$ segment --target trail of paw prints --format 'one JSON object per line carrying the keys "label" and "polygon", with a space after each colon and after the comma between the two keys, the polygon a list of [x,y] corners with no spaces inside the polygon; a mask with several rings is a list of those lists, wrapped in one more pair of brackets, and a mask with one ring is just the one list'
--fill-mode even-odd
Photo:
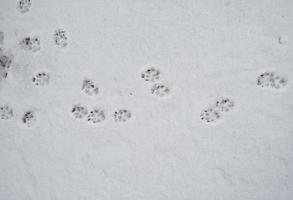
{"label": "trail of paw prints", "polygon": [[39,86],[44,86],[48,85],[50,81],[50,77],[49,73],[45,72],[40,72],[36,74],[32,77],[32,81],[34,85]]}
{"label": "trail of paw prints", "polygon": [[55,45],[61,48],[63,48],[67,46],[68,44],[68,39],[67,34],[65,30],[66,29],[60,28],[56,30],[55,29],[54,35],[54,39]]}
{"label": "trail of paw prints", "polygon": [[87,95],[90,96],[97,96],[99,93],[99,87],[95,85],[95,84],[92,80],[88,79],[84,79],[83,81],[81,90]]}
{"label": "trail of paw prints", "polygon": [[71,115],[72,113],[73,118],[84,121],[88,122],[90,124],[97,124],[95,125],[101,124],[106,121],[106,116],[105,112],[103,108],[99,108],[95,107],[96,108],[89,109],[85,106],[80,104],[76,104],[75,106],[74,104],[71,110]]}
{"label": "trail of paw prints", "polygon": [[235,103],[232,99],[224,97],[216,101],[216,103],[208,108],[201,111],[200,116],[201,121],[208,124],[212,124],[218,122],[224,115],[224,114],[229,112],[233,110],[235,106]]}
{"label": "trail of paw prints", "polygon": [[158,98],[159,99],[165,98],[171,96],[171,88],[166,83],[162,82],[161,78],[161,74],[162,74],[160,70],[153,67],[147,67],[141,74],[141,78],[146,82],[151,83],[150,89],[149,89],[151,95]]}
{"label": "trail of paw prints", "polygon": [[122,124],[127,122],[131,120],[133,116],[131,111],[127,109],[118,109],[114,111],[113,118],[115,123],[117,123]]}
{"label": "trail of paw prints", "polygon": [[24,50],[29,51],[34,53],[40,51],[41,47],[41,45],[40,36],[36,35],[32,35],[34,36],[29,36],[22,38],[20,42],[19,43],[20,48]]}
{"label": "trail of paw prints", "polygon": [[13,109],[8,105],[6,103],[5,105],[1,105],[0,108],[0,119],[3,120],[10,120],[12,117],[13,119],[14,113]]}
{"label": "trail of paw prints", "polygon": [[1,51],[0,52],[0,80],[5,79],[7,78],[9,70],[13,61],[13,56],[9,54],[5,53]]}
{"label": "trail of paw prints", "polygon": [[22,118],[22,122],[24,126],[29,128],[35,125],[36,121],[37,121],[35,112],[31,110],[28,111],[27,111],[23,114]]}
{"label": "trail of paw prints", "polygon": [[257,77],[257,86],[259,86],[261,88],[272,89],[276,90],[285,88],[287,86],[288,80],[284,77],[273,72],[270,72],[268,71],[261,74]]}
{"label": "trail of paw prints", "polygon": [[18,0],[17,3],[17,8],[19,12],[23,14],[29,12],[31,8],[32,4],[31,0]]}

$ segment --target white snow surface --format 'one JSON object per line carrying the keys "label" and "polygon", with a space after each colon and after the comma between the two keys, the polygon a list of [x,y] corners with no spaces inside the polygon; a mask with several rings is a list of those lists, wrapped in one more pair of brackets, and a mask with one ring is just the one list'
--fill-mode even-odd
{"label": "white snow surface", "polygon": [[[0,200],[195,200],[288,200],[293,198],[293,0],[114,0],[110,1],[94,0],[31,0],[29,11],[19,12],[17,0],[0,0],[0,30],[3,34],[0,49],[13,57],[7,78],[0,81],[0,105],[9,105],[13,110],[13,118],[0,121]],[[222,97],[232,98],[236,106],[213,123],[205,123],[200,118],[201,111],[210,107]],[[167,84],[169,91],[167,96],[157,96],[151,93],[153,83],[144,81],[140,74],[150,66],[161,71],[159,83]],[[73,105],[83,105],[89,110],[100,108],[105,112],[105,119],[95,125],[84,119],[75,119],[71,112]],[[257,85],[257,76],[267,71],[272,71],[288,80],[287,85],[280,89],[262,88]],[[40,49],[35,52],[22,48],[19,41],[28,36],[40,37]],[[99,89],[97,95],[89,95],[81,89],[84,79],[90,79]],[[40,86],[33,84],[32,77],[40,71],[50,74],[49,82]],[[67,41],[58,46],[54,42],[55,30],[66,30]],[[125,108],[132,116],[124,121],[116,120],[114,112]],[[35,118],[29,126],[23,124],[22,118],[26,111],[33,111]]]}

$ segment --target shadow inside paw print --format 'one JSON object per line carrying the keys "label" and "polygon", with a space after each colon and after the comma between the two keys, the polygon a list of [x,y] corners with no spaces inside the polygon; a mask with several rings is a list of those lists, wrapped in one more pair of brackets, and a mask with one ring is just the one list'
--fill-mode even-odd
{"label": "shadow inside paw print", "polygon": [[91,111],[90,111],[87,117],[87,121],[95,124],[97,123],[101,123],[101,122],[105,121],[106,117],[104,111],[101,109],[95,109]]}
{"label": "shadow inside paw print", "polygon": [[28,127],[30,127],[34,125],[36,121],[36,117],[34,112],[32,111],[28,111],[23,115],[22,120],[23,124],[27,126]]}
{"label": "shadow inside paw print", "polygon": [[85,118],[88,114],[88,109],[86,107],[79,104],[75,105],[74,105],[71,110],[71,112],[74,118],[79,119]]}
{"label": "shadow inside paw print", "polygon": [[273,72],[265,72],[261,74],[257,77],[257,86],[261,87],[261,88],[278,89],[284,88],[287,84],[288,80],[286,78],[276,74]]}
{"label": "shadow inside paw print", "polygon": [[220,119],[221,116],[219,112],[213,108],[207,108],[209,109],[202,110],[200,115],[200,119],[204,122],[207,123],[211,123],[215,122]]}
{"label": "shadow inside paw print", "polygon": [[132,114],[130,110],[124,109],[119,109],[121,110],[116,110],[114,113],[114,121],[118,123],[124,123],[128,121],[132,118]]}
{"label": "shadow inside paw print", "polygon": [[56,45],[62,48],[66,47],[68,44],[68,39],[66,33],[66,31],[64,29],[60,28],[61,29],[57,29],[54,34],[54,40]]}
{"label": "shadow inside paw print", "polygon": [[13,109],[7,105],[4,105],[0,106],[0,119],[4,120],[8,120],[12,118],[14,116],[13,111]]}
{"label": "shadow inside paw print", "polygon": [[23,38],[19,43],[19,46],[23,49],[28,51],[35,52],[39,51],[41,47],[40,46],[40,37],[36,35],[35,36],[31,36]]}
{"label": "shadow inside paw print", "polygon": [[166,97],[170,96],[171,92],[169,87],[166,85],[162,83],[158,83],[154,84],[151,88],[151,94],[155,95],[153,96],[162,97]]}
{"label": "shadow inside paw print", "polygon": [[215,107],[218,111],[223,112],[228,112],[234,108],[235,104],[233,100],[228,98],[223,98],[219,100],[216,103]]}
{"label": "shadow inside paw print", "polygon": [[25,13],[29,11],[30,11],[32,3],[31,4],[31,0],[18,0],[17,8],[20,12],[24,14]]}
{"label": "shadow inside paw print", "polygon": [[44,86],[49,84],[50,79],[50,75],[48,73],[44,72],[40,72],[33,76],[32,81],[36,86]]}
{"label": "shadow inside paw print", "polygon": [[141,75],[141,78],[147,82],[155,82],[160,80],[160,76],[161,72],[157,69],[153,68],[155,67],[149,67],[151,68],[147,68]]}
{"label": "shadow inside paw print", "polygon": [[95,96],[99,94],[99,88],[96,86],[95,85],[93,81],[89,79],[85,79],[83,82],[81,90],[86,94],[90,96]]}
{"label": "shadow inside paw print", "polygon": [[11,65],[13,61],[13,59],[12,55],[5,54],[1,52],[0,53],[0,79],[4,79],[7,78],[9,69],[10,69]]}

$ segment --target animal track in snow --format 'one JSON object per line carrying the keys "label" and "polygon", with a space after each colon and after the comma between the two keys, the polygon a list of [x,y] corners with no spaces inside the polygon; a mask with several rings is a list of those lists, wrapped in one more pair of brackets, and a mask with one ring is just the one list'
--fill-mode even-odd
{"label": "animal track in snow", "polygon": [[19,43],[19,45],[22,49],[33,52],[34,53],[40,51],[40,44],[41,46],[40,37],[37,35],[32,36],[24,37]]}
{"label": "animal track in snow", "polygon": [[132,114],[130,110],[126,109],[119,109],[115,111],[113,117],[114,117],[114,121],[117,123],[124,123],[128,121],[132,118]]}
{"label": "animal track in snow", "polygon": [[141,72],[141,78],[147,82],[156,82],[160,80],[160,78],[161,72],[157,69],[153,67],[151,67],[147,68],[142,74]]}
{"label": "animal track in snow", "polygon": [[81,119],[85,118],[88,114],[88,109],[84,106],[80,104],[76,104],[75,106],[74,104],[71,110],[72,116],[77,119]]}
{"label": "animal track in snow", "polygon": [[215,109],[211,107],[212,108],[205,109],[201,111],[200,117],[202,121],[208,123],[212,123],[218,120],[218,118],[219,120],[221,116],[219,112]]}
{"label": "animal track in snow", "polygon": [[30,11],[32,3],[31,4],[31,0],[18,0],[17,7],[18,10],[22,13],[23,13],[23,14],[28,12],[29,11]]}
{"label": "animal track in snow", "polygon": [[22,122],[25,126],[30,127],[31,127],[35,124],[36,120],[36,117],[34,111],[26,111],[22,118]]}
{"label": "animal track in snow", "polygon": [[160,83],[155,83],[151,88],[151,94],[157,97],[167,97],[171,94],[171,90],[170,89],[166,84]]}
{"label": "animal track in snow", "polygon": [[0,119],[4,120],[8,120],[12,118],[14,116],[13,109],[9,106],[5,104],[6,105],[1,105],[0,108]]}
{"label": "animal track in snow", "polygon": [[35,74],[32,79],[32,82],[37,86],[44,86],[49,84],[50,79],[50,75],[46,72],[40,72],[36,74]]}
{"label": "animal track in snow", "polygon": [[59,29],[57,29],[54,34],[54,41],[57,46],[63,48],[67,46],[68,44],[68,39],[65,29],[61,28]]}
{"label": "animal track in snow", "polygon": [[280,89],[286,87],[288,80],[286,78],[279,75],[273,72],[270,72],[268,71],[261,74],[257,77],[257,86],[262,87],[260,88],[275,89]]}
{"label": "animal track in snow", "polygon": [[99,88],[95,85],[93,81],[89,79],[84,79],[83,81],[81,90],[86,94],[90,96],[95,96],[99,94]]}
{"label": "animal track in snow", "polygon": [[7,78],[9,69],[10,69],[11,65],[13,61],[13,56],[5,53],[1,51],[0,52],[0,80],[3,79]]}
{"label": "animal track in snow", "polygon": [[104,110],[102,109],[94,108],[96,109],[91,110],[88,115],[87,117],[87,121],[92,123],[95,124],[100,123],[104,121],[105,121],[106,118]]}

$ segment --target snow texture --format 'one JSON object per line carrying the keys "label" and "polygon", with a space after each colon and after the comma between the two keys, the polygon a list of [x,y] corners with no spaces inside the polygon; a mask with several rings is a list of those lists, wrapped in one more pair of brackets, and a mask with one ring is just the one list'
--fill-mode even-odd
{"label": "snow texture", "polygon": [[111,1],[89,0],[0,0],[0,200],[181,200],[288,200],[293,198],[293,94],[292,88],[293,70],[293,0],[115,0]]}

